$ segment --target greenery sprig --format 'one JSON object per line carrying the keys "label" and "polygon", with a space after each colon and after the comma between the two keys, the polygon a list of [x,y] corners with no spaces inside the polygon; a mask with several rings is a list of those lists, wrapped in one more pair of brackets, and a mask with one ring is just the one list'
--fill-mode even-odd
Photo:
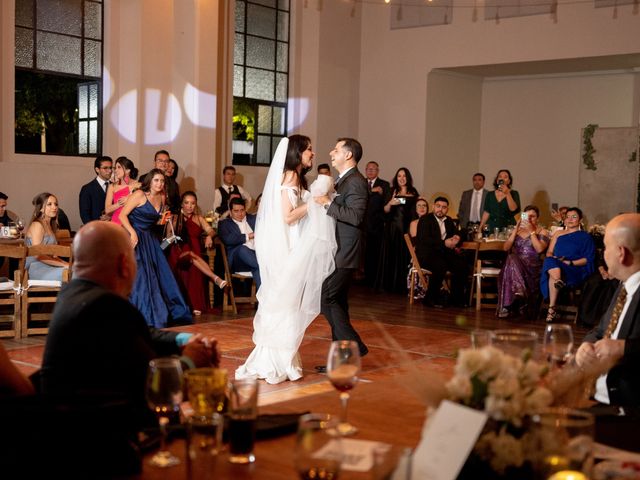
{"label": "greenery sprig", "polygon": [[596,130],[599,126],[596,124],[589,124],[584,128],[583,135],[583,152],[582,156],[583,162],[588,170],[598,170],[593,156],[596,151],[592,143],[592,139]]}

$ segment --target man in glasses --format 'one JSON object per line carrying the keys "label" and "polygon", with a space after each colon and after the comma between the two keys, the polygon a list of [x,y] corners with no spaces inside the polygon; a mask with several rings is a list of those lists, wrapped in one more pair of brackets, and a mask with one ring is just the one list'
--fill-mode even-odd
{"label": "man in glasses", "polygon": [[106,190],[112,173],[113,165],[112,159],[107,156],[98,156],[94,162],[94,170],[96,174],[96,178],[82,187],[79,196],[79,205],[80,217],[84,225],[91,221],[100,219],[105,207]]}

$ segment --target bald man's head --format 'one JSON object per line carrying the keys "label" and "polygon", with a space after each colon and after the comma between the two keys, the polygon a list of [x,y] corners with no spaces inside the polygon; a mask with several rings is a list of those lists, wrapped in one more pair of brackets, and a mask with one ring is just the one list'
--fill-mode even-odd
{"label": "bald man's head", "polygon": [[607,225],[605,235],[605,260],[609,269],[609,273],[617,279],[624,281],[631,275],[640,270],[640,214],[636,213],[620,214],[613,218]]}
{"label": "bald man's head", "polygon": [[110,222],[94,221],[85,225],[79,230],[74,239],[73,246],[74,261],[73,266],[73,273],[74,277],[91,280],[122,296],[127,297],[132,287],[136,272],[136,263],[133,251],[126,232],[122,227]]}

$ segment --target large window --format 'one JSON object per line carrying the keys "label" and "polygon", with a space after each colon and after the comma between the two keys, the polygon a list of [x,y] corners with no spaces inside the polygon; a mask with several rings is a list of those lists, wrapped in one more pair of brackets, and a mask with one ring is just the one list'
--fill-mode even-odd
{"label": "large window", "polygon": [[234,73],[233,93],[234,97],[233,120],[233,163],[237,165],[269,165],[279,141],[287,132],[287,110],[289,58],[289,0],[236,0],[235,22]]}
{"label": "large window", "polygon": [[103,0],[15,0],[15,147],[17,153],[46,153],[68,155],[95,155],[101,153],[101,104],[103,32]]}

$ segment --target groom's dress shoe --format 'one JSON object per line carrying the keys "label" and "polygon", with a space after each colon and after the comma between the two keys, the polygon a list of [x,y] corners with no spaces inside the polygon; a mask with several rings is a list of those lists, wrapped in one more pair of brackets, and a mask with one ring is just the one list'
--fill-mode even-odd
{"label": "groom's dress shoe", "polygon": [[326,366],[324,365],[318,365],[320,366],[315,366],[315,369],[317,373],[326,373]]}

